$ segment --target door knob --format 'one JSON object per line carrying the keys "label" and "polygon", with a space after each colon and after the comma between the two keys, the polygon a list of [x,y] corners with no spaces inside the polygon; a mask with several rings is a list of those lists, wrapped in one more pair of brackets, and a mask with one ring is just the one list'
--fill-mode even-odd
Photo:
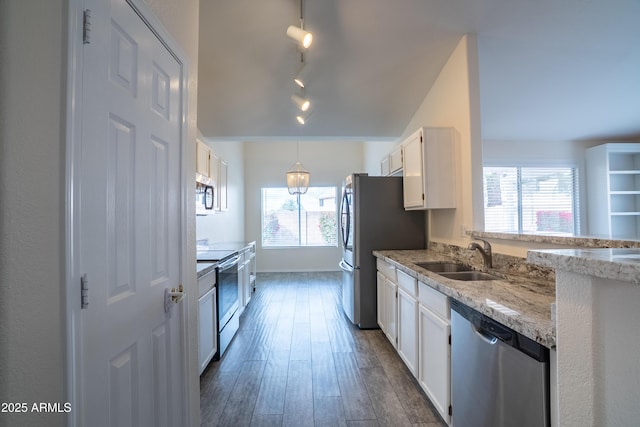
{"label": "door knob", "polygon": [[184,291],[182,283],[178,288],[179,289],[173,288],[170,291],[167,287],[165,290],[164,307],[166,314],[170,311],[173,304],[176,304],[182,300],[186,294]]}

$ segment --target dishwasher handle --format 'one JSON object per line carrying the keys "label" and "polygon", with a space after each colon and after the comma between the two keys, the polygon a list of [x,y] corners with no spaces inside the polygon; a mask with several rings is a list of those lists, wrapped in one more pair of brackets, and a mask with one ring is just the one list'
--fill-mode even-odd
{"label": "dishwasher handle", "polygon": [[493,345],[497,344],[498,338],[478,328],[472,323],[470,323],[470,326],[473,332],[482,340],[488,344]]}

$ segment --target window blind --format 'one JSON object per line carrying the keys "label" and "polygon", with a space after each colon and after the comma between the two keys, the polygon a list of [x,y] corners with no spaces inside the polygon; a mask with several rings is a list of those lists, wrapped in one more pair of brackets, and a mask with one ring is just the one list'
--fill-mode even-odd
{"label": "window blind", "polygon": [[337,214],[336,187],[310,187],[304,195],[290,195],[286,187],[279,188],[262,188],[262,247],[271,247],[337,246]]}
{"label": "window blind", "polygon": [[579,232],[578,212],[577,169],[573,168],[519,167],[483,167],[484,181],[485,231],[526,233],[531,234],[548,234],[573,235]]}

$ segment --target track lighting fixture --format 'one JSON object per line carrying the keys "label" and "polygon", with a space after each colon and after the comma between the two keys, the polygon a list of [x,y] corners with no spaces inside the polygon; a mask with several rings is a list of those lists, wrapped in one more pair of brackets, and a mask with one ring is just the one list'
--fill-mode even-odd
{"label": "track lighting fixture", "polygon": [[299,74],[293,79],[297,86],[298,85],[301,89],[305,88],[305,84],[304,81],[300,75]]}
{"label": "track lighting fixture", "polygon": [[307,111],[306,113],[301,113],[297,115],[296,116],[296,121],[301,125],[305,125],[312,113],[311,111]]}
{"label": "track lighting fixture", "polygon": [[291,25],[287,29],[286,34],[304,48],[307,48],[311,46],[313,39],[313,35],[309,32],[304,30],[303,28]]}
{"label": "track lighting fixture", "polygon": [[300,96],[296,94],[295,94],[291,96],[291,99],[298,107],[303,112],[308,110],[310,106],[310,101],[307,99]]}

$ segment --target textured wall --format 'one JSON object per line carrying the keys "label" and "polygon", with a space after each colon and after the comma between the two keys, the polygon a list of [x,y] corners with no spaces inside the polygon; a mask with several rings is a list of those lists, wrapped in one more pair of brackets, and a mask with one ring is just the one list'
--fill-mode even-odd
{"label": "textured wall", "polygon": [[[64,273],[64,170],[65,148],[64,130],[66,41],[66,0],[37,1],[1,0],[0,5],[0,101],[0,130],[1,134],[0,167],[0,402],[64,402],[65,397]],[[0,414],[0,425],[64,425],[66,416],[57,414],[28,413],[24,414]]]}

